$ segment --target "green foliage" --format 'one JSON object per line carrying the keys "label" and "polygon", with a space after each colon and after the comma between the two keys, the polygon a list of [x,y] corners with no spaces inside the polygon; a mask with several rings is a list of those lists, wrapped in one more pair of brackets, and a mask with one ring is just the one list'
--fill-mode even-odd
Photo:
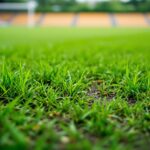
{"label": "green foliage", "polygon": [[[91,11],[102,12],[149,12],[150,10],[150,1],[148,0],[131,0],[128,2],[122,2],[118,0],[103,1],[98,3],[94,6],[90,6],[89,4],[85,3],[79,3],[75,0],[36,0],[38,3],[37,11],[46,12],[51,12],[55,11],[64,12],[78,12],[82,11],[87,12]],[[29,0],[27,0],[0,0],[0,2],[25,2]]]}
{"label": "green foliage", "polygon": [[138,147],[141,149],[148,149],[150,133],[150,97],[149,93],[150,89],[150,67],[149,63],[150,55],[149,41],[150,29],[126,29],[122,28],[110,29],[61,28],[36,28],[32,29],[13,27],[11,28],[0,28],[0,61],[0,148],[3,149],[99,149],[135,149]]}

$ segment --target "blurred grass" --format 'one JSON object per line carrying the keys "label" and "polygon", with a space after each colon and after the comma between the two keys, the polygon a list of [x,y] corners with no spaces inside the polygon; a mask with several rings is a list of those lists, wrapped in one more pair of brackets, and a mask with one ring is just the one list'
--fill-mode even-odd
{"label": "blurred grass", "polygon": [[149,41],[150,33],[150,29],[142,28],[133,29],[117,28],[110,29],[104,28],[98,29],[86,28],[36,28],[32,29],[24,28],[0,28],[0,123],[0,148],[11,149],[26,149],[30,148],[41,149],[132,149],[148,149],[150,133],[150,104],[149,100],[150,76],[150,67],[149,63],[150,55],[150,45]]}

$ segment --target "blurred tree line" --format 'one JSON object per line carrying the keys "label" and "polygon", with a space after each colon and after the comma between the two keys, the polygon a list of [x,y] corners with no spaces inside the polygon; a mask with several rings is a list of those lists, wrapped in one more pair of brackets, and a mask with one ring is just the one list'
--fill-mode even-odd
{"label": "blurred tree line", "polygon": [[[51,11],[60,12],[58,11],[68,12],[72,11],[73,12],[82,12],[80,11],[89,12],[93,11],[98,12],[146,12],[150,11],[150,0],[134,0],[124,1],[116,0],[104,1],[96,3],[96,5],[91,5],[87,3],[77,3],[77,1],[75,0],[35,0],[37,1],[39,5],[38,6],[37,11],[48,12],[46,11]],[[0,2],[24,2],[29,0],[0,0]]]}

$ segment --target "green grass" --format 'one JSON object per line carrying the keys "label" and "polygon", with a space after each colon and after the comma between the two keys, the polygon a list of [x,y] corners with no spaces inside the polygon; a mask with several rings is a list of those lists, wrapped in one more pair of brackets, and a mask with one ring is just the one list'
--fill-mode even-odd
{"label": "green grass", "polygon": [[1,149],[76,149],[91,149],[95,150],[100,149],[124,150],[133,149],[139,149],[143,150],[148,149],[150,142],[150,67],[149,63],[150,57],[150,29],[122,29],[124,28],[105,29],[59,28],[37,28],[33,29],[21,28],[1,28],[0,31],[0,145]]}

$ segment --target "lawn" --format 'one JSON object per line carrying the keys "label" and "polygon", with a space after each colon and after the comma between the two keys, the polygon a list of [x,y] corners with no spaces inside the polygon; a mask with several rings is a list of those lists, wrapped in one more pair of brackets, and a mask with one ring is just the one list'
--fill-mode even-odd
{"label": "lawn", "polygon": [[96,150],[100,149],[125,150],[135,149],[148,150],[150,143],[150,29],[139,28],[124,29],[126,28],[103,28],[99,29],[85,28],[35,28],[33,29],[9,27],[11,28],[0,28],[0,149],[55,149]]}

